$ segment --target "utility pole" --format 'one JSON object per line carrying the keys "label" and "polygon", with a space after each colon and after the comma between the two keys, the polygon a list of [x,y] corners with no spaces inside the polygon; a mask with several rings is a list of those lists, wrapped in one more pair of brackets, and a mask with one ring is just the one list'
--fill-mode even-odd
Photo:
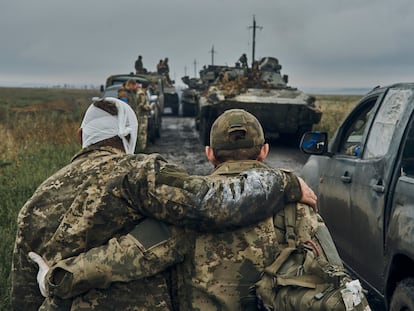
{"label": "utility pole", "polygon": [[196,65],[197,67],[197,62],[195,58],[193,63],[194,65],[194,77],[197,77],[197,69]]}
{"label": "utility pole", "polygon": [[214,49],[214,45],[213,45],[211,50],[208,52],[211,53],[211,64],[214,65],[214,54],[217,53]]}
{"label": "utility pole", "polygon": [[255,17],[253,14],[253,26],[250,26],[248,27],[253,29],[253,33],[252,48],[252,67],[255,60],[255,46],[256,28],[257,28],[261,30],[264,27],[260,26],[257,26],[256,24]]}
{"label": "utility pole", "polygon": [[184,72],[185,72],[184,76],[187,76],[187,66],[184,66]]}

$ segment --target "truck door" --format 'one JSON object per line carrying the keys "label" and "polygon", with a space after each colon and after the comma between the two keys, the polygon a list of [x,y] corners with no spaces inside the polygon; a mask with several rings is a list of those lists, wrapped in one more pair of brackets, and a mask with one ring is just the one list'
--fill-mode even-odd
{"label": "truck door", "polygon": [[353,177],[350,196],[351,204],[351,210],[349,228],[352,244],[352,251],[353,255],[349,263],[360,275],[364,280],[370,280],[378,289],[383,281],[383,273],[384,229],[384,207],[387,197],[388,189],[393,173],[394,165],[398,151],[401,138],[395,135],[400,131],[396,131],[412,91],[410,90],[390,89],[385,96],[378,110],[373,118],[365,144],[361,148],[360,153],[355,162],[355,169]]}
{"label": "truck door", "polygon": [[360,103],[357,107],[347,118],[341,127],[335,140],[334,151],[335,155],[330,160],[325,163],[326,167],[323,168],[323,173],[322,180],[319,185],[320,191],[320,195],[318,199],[321,209],[321,213],[328,225],[342,259],[347,263],[353,261],[353,246],[354,240],[349,238],[354,229],[352,225],[352,201],[351,190],[355,182],[355,177],[357,164],[361,161],[361,156],[368,126],[367,125],[372,119],[371,112],[377,100],[377,95]]}

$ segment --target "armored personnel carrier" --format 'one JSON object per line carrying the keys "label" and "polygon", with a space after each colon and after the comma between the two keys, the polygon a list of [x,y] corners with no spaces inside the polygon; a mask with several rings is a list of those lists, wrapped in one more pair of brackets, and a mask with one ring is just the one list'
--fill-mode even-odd
{"label": "armored personnel carrier", "polygon": [[199,101],[200,94],[208,89],[208,87],[214,83],[222,72],[230,67],[224,66],[211,65],[207,66],[202,67],[204,68],[199,72],[201,78],[191,78],[187,76],[182,77],[183,83],[187,85],[187,88],[183,89],[181,94],[181,98],[182,112],[183,116],[194,116],[198,115]]}
{"label": "armored personnel carrier", "polygon": [[231,67],[223,67],[213,84],[205,91],[200,94],[198,115],[196,117],[196,128],[199,132],[201,142],[205,145],[209,145],[209,136],[211,125],[218,116],[226,110],[234,108],[244,109],[255,115],[261,123],[264,129],[266,140],[273,140],[279,138],[292,144],[297,144],[304,133],[311,130],[313,125],[320,121],[322,113],[315,103],[315,98],[296,88],[288,86],[288,77],[281,74],[281,66],[275,57],[266,57],[254,63],[253,68]]}

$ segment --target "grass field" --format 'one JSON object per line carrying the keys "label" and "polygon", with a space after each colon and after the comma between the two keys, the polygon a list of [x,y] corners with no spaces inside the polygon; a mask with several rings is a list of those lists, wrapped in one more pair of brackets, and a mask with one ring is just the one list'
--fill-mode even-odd
{"label": "grass field", "polygon": [[[98,90],[40,89],[12,88],[0,88],[0,233],[1,237],[0,244],[0,310],[10,310],[9,294],[10,282],[11,257],[15,238],[17,213],[41,182],[60,168],[69,162],[74,153],[80,149],[76,136],[76,131],[79,126],[83,114],[89,104],[92,97],[100,95]],[[322,121],[313,129],[327,131],[331,137],[336,128],[361,96],[339,95],[316,95],[317,101],[323,112]]]}

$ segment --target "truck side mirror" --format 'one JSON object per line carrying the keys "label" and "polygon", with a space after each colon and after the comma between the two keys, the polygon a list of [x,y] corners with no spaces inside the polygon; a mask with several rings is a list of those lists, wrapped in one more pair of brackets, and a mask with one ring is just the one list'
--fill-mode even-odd
{"label": "truck side mirror", "polygon": [[328,136],[326,132],[306,132],[302,137],[300,145],[300,148],[304,153],[309,154],[321,155],[327,153],[328,141]]}

